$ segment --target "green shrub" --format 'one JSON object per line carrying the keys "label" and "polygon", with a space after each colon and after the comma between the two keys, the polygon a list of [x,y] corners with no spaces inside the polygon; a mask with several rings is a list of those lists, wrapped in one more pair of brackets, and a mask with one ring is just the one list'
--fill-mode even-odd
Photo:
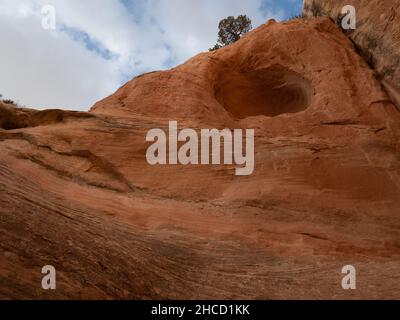
{"label": "green shrub", "polygon": [[298,14],[296,15],[295,15],[289,18],[288,21],[292,20],[303,19],[304,19],[304,16],[302,14]]}
{"label": "green shrub", "polygon": [[1,101],[5,104],[16,106],[18,106],[18,104],[12,100],[10,99],[6,99]]}
{"label": "green shrub", "polygon": [[208,50],[210,51],[214,51],[231,44],[237,41],[244,35],[249,32],[252,28],[251,19],[245,15],[239,15],[237,18],[230,16],[220,21],[218,26],[219,30],[217,44],[213,47]]}
{"label": "green shrub", "polygon": [[311,5],[310,11],[314,17],[319,17],[326,16],[326,14],[323,10],[321,5],[320,4],[313,1]]}

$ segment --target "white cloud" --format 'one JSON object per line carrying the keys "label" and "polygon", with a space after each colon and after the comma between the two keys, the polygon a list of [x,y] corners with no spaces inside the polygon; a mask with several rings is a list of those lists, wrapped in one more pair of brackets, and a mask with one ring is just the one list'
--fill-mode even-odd
{"label": "white cloud", "polygon": [[[2,43],[0,51],[0,91],[5,97],[17,100],[25,105],[40,108],[54,107],[81,110],[87,110],[98,100],[110,94],[117,89],[128,76],[146,71],[168,68],[171,63],[181,63],[192,56],[211,47],[216,41],[217,27],[218,21],[229,15],[248,14],[252,19],[255,27],[269,19],[274,13],[260,10],[262,0],[131,0],[128,6],[117,0],[2,0],[0,4],[0,36]],[[42,29],[41,18],[41,7],[49,4],[55,6],[57,14],[57,30],[51,31]],[[111,53],[111,58],[98,53],[102,50]],[[97,51],[88,49],[92,45],[97,43]],[[72,37],[68,30],[82,37]],[[89,37],[90,43],[85,42],[83,35]]]}

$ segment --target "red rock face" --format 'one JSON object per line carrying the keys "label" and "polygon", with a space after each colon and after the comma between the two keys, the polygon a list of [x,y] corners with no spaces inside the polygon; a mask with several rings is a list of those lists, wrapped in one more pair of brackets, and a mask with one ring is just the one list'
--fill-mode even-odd
{"label": "red rock face", "polygon": [[[110,97],[96,104],[87,116],[60,111],[57,117],[42,117],[32,122],[30,112],[24,119],[27,128],[0,131],[0,197],[2,257],[0,263],[2,282],[0,293],[1,298],[223,299],[234,298],[258,299],[307,298],[400,298],[398,280],[400,273],[400,114],[382,89],[373,72],[355,50],[351,42],[329,18],[279,23],[271,21],[250,33],[237,43],[212,53],[203,53],[172,70],[147,74],[132,80]],[[235,165],[151,166],[146,161],[146,133],[153,128],[167,128],[169,120],[176,120],[181,128],[255,129],[255,170],[252,176],[235,176]],[[341,288],[342,267],[350,264],[358,268],[357,291],[346,291]],[[57,290],[49,292],[41,289],[41,267],[53,264],[57,270]],[[14,123],[22,115],[7,110],[8,121]]]}
{"label": "red rock face", "polygon": [[379,79],[383,80],[382,84],[400,111],[400,0],[355,0],[351,1],[339,0],[304,0],[303,13],[306,17],[311,17],[316,14],[329,16],[341,24],[340,16],[343,7],[350,4],[356,9],[356,29],[345,31],[355,44],[357,49],[364,58],[375,71]]}

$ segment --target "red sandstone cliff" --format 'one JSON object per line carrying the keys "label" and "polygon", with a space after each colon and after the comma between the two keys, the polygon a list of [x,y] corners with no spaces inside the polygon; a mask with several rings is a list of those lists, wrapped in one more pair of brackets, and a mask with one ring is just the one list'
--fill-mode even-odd
{"label": "red sandstone cliff", "polygon": [[354,0],[350,2],[342,0],[304,0],[303,14],[308,17],[315,15],[328,15],[337,21],[343,7],[350,4],[354,6],[356,10],[356,17],[357,25],[355,30],[349,30],[345,32],[355,44],[358,50],[363,57],[375,71],[377,76],[400,110],[400,0]]}
{"label": "red sandstone cliff", "polygon": [[[250,298],[258,299],[303,298],[400,298],[398,282],[400,273],[400,114],[381,87],[368,65],[356,52],[351,42],[329,18],[278,23],[271,21],[250,33],[237,43],[212,53],[203,53],[172,70],[148,74],[135,78],[110,97],[97,103],[88,114],[55,110],[51,111],[17,110],[1,105],[0,156],[1,298],[156,298],[201,299]],[[169,120],[178,120],[181,127],[254,128],[256,133],[256,167],[253,176],[239,177],[234,175],[234,166],[178,166],[152,167],[146,163],[146,132],[152,128],[166,128]],[[349,263],[359,270],[358,291],[341,290],[341,268]],[[41,291],[41,267],[50,264],[58,269],[57,291]]]}

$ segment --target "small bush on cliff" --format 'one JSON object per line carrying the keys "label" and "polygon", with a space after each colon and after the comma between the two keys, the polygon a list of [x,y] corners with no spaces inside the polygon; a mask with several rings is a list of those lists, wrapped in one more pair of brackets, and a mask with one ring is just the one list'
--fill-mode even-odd
{"label": "small bush on cliff", "polygon": [[304,19],[304,16],[302,14],[298,14],[296,15],[295,15],[289,18],[288,21],[292,20],[303,19]]}
{"label": "small bush on cliff", "polygon": [[313,1],[311,5],[310,9],[309,9],[314,17],[321,17],[326,15],[326,14],[323,10],[322,6],[314,1]]}
{"label": "small bush on cliff", "polygon": [[17,103],[10,99],[6,99],[1,101],[5,104],[16,106],[17,106]]}
{"label": "small bush on cliff", "polygon": [[219,28],[218,39],[217,43],[214,47],[209,49],[209,51],[214,51],[219,49],[225,46],[233,43],[237,41],[245,34],[249,32],[252,28],[252,24],[250,18],[245,15],[239,15],[237,18],[230,16],[224,19],[219,22]]}
{"label": "small bush on cliff", "polygon": [[3,96],[4,95],[0,94],[0,101],[4,103],[5,104],[11,105],[17,107],[18,105],[17,103],[10,99],[3,99],[2,100]]}
{"label": "small bush on cliff", "polygon": [[18,104],[14,101],[10,99],[3,99],[2,100],[3,96],[4,95],[0,94],[0,101],[4,103],[5,104],[11,105],[15,107],[18,107]]}

